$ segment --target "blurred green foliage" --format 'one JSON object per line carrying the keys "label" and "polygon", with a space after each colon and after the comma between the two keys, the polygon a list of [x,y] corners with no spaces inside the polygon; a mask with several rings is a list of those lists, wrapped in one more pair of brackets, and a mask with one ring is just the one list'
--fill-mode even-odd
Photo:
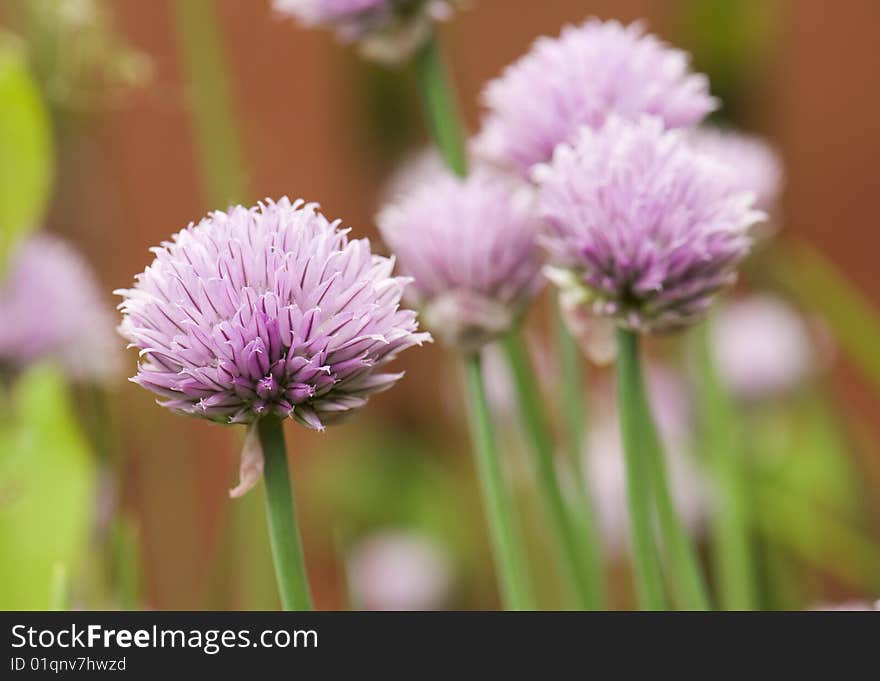
{"label": "blurred green foliage", "polygon": [[28,42],[34,73],[52,110],[67,112],[99,108],[113,103],[130,88],[141,85],[151,78],[154,66],[149,58],[131,45],[123,33],[114,26],[112,0],[15,0],[12,4],[18,29]]}
{"label": "blurred green foliage", "polygon": [[23,44],[9,34],[0,32],[0,269],[4,266],[11,250],[26,234],[39,226],[46,209],[53,179],[54,155],[50,117],[28,68]]}
{"label": "blurred green foliage", "polygon": [[38,366],[20,377],[11,390],[12,408],[5,410],[0,423],[0,529],[0,544],[5,559],[0,562],[0,609],[46,609],[49,605],[54,570],[59,563],[73,576],[88,542],[95,496],[95,480],[90,452],[74,416],[65,382],[60,372],[51,366]]}
{"label": "blurred green foliage", "polygon": [[778,28],[781,9],[779,0],[685,0],[681,6],[681,30],[684,46],[692,53],[696,71],[707,73],[710,77],[713,94],[721,99],[723,106],[716,116],[728,121],[741,121],[749,106],[755,83],[761,76],[761,69],[767,62],[767,54],[774,42],[775,32]]}
{"label": "blurred green foliage", "polygon": [[880,319],[874,306],[860,290],[854,286],[830,259],[815,247],[802,240],[790,242],[787,248],[774,251],[768,264],[770,275],[807,309],[815,310],[828,325],[835,339],[866,378],[873,382],[876,389],[880,390]]}

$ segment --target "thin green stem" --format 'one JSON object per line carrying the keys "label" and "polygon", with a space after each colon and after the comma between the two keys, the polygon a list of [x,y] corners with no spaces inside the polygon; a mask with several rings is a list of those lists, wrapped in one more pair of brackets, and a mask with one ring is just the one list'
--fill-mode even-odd
{"label": "thin green stem", "polygon": [[231,91],[223,56],[221,29],[213,0],[177,0],[172,3],[177,33],[179,37],[183,66],[187,81],[187,94],[193,118],[201,176],[205,198],[212,204],[220,207],[247,199],[247,185],[243,155],[235,122]]}
{"label": "thin green stem", "polygon": [[[642,457],[641,461],[649,478],[661,534],[673,575],[673,582],[681,607],[691,610],[706,610],[710,608],[710,603],[697,553],[678,515],[668,482],[663,447],[659,438],[646,394],[638,350],[638,337],[633,332],[618,330],[619,349],[621,424],[625,440],[629,437],[641,450]],[[626,434],[630,429],[635,429],[635,433]]]}
{"label": "thin green stem", "polygon": [[711,606],[697,552],[679,516],[669,487],[662,445],[659,440],[650,412],[646,410],[645,433],[650,473],[653,479],[653,487],[660,530],[673,573],[675,589],[682,608],[690,610],[710,610]]}
{"label": "thin green stem", "polygon": [[521,537],[515,518],[514,505],[503,479],[503,474],[495,444],[488,402],[486,397],[480,357],[477,353],[464,357],[465,380],[470,404],[472,440],[487,518],[496,571],[501,587],[501,594],[504,607],[509,610],[533,610],[535,606],[528,578],[527,565]]}
{"label": "thin green stem", "polygon": [[449,166],[457,175],[464,177],[469,172],[463,131],[455,95],[447,73],[440,48],[435,35],[432,36],[414,57],[414,62],[426,117],[434,141]]}
{"label": "thin green stem", "polygon": [[56,611],[66,611],[70,609],[69,580],[68,570],[65,564],[61,563],[57,563],[53,566],[50,578],[49,591],[49,610]]}
{"label": "thin green stem", "polygon": [[714,503],[711,516],[712,538],[710,545],[717,578],[721,607],[730,610],[753,610],[757,603],[757,583],[756,562],[750,534],[749,496],[738,428],[734,409],[721,383],[713,358],[708,325],[704,323],[695,333],[699,403],[701,407],[701,425],[702,447],[715,486]]}
{"label": "thin green stem", "polygon": [[588,553],[593,558],[596,553],[592,546],[589,552],[583,547],[585,536],[580,533],[562,494],[554,458],[553,445],[548,428],[538,404],[539,388],[520,334],[513,330],[504,337],[503,343],[513,375],[520,407],[523,426],[531,443],[532,459],[541,500],[557,539],[559,551],[566,569],[579,609],[597,609],[599,600],[595,576],[595,565],[586,565]]}
{"label": "thin green stem", "polygon": [[562,318],[558,297],[553,304],[554,330],[559,369],[558,384],[561,390],[562,409],[566,430],[569,462],[575,477],[573,515],[579,526],[583,556],[594,591],[597,595],[597,607],[601,608],[604,604],[604,583],[602,565],[601,544],[595,512],[595,506],[584,465],[584,453],[585,425],[588,417],[584,394],[584,379],[582,367],[581,351]]}
{"label": "thin green stem", "polygon": [[657,549],[654,542],[652,509],[654,496],[650,467],[650,456],[647,452],[644,434],[646,413],[643,382],[638,351],[638,337],[630,331],[618,329],[618,358],[617,363],[618,405],[627,476],[627,487],[633,557],[637,594],[640,607],[649,610],[662,610],[666,608],[666,600]]}
{"label": "thin green stem", "polygon": [[313,606],[310,593],[289,475],[282,423],[276,416],[261,418],[257,426],[264,457],[264,477],[266,489],[266,509],[271,547],[282,607],[285,610],[311,610]]}
{"label": "thin green stem", "polygon": [[138,526],[130,515],[119,513],[114,523],[110,539],[113,575],[113,579],[117,594],[119,607],[123,610],[137,610],[140,604],[140,547]]}

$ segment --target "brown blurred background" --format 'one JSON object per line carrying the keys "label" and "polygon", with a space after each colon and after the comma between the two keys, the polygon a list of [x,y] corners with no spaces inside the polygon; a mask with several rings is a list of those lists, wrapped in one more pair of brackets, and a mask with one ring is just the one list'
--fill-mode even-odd
{"label": "brown blurred background", "polygon": [[[719,77],[738,123],[771,139],[787,162],[784,232],[809,237],[879,306],[877,199],[880,194],[876,160],[880,145],[880,92],[874,87],[878,66],[875,35],[880,21],[880,3],[869,0],[741,0],[741,11],[767,24],[758,41],[727,47],[743,52],[748,69]],[[359,234],[376,235],[372,219],[383,181],[399,155],[425,143],[413,82],[364,62],[325,31],[309,31],[274,16],[263,0],[218,0],[219,16],[251,200],[286,195],[320,201],[329,217],[340,217]],[[111,2],[119,30],[153,61],[153,79],[110,108],[76,116],[67,123],[61,141],[58,183],[48,227],[75,240],[96,267],[107,291],[128,285],[150,260],[148,249],[211,208],[200,179],[171,0]],[[239,432],[177,417],[154,406],[152,397],[131,384],[118,389],[125,466],[124,503],[138,517],[142,530],[146,603],[158,609],[237,605],[210,595],[236,580],[216,564],[229,532],[227,491],[236,476]],[[715,56],[700,43],[699,29],[710,4],[696,0],[476,0],[441,32],[471,130],[479,119],[478,94],[483,84],[528,48],[534,38],[591,15],[628,22],[640,18],[668,41],[695,51],[698,68],[711,69]],[[409,375],[395,390],[374,399],[358,420],[369,419],[374,429],[451,431],[460,451],[449,465],[467,468],[466,435],[436,388],[443,354],[436,345],[401,359]],[[332,535],[318,534],[317,501],[301,498],[310,566],[320,607],[342,606]],[[292,425],[287,428],[295,481],[315,459],[352,446],[353,431],[343,427],[319,436]],[[874,423],[880,403],[845,363],[834,378],[837,391],[865,418]],[[265,532],[259,523],[247,531]]]}

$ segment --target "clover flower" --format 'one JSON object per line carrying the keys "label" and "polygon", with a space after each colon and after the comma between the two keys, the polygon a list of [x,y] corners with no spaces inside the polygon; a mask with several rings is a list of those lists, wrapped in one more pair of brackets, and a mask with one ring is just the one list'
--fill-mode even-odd
{"label": "clover flower", "polygon": [[483,169],[477,169],[464,180],[444,171],[380,211],[377,221],[382,237],[399,259],[402,271],[414,279],[408,293],[422,312],[426,326],[447,343],[466,352],[475,351],[512,327],[541,285],[536,238],[539,228],[533,192],[507,177],[501,177]]}
{"label": "clover flower", "polygon": [[529,52],[507,68],[500,77],[489,82],[482,95],[487,111],[477,145],[478,152],[495,163],[511,167],[526,177],[533,165],[549,161],[557,144],[573,141],[580,127],[587,126],[598,129],[611,114],[633,120],[644,114],[656,115],[668,128],[694,126],[718,105],[709,92],[708,78],[691,72],[687,54],[646,33],[641,22],[625,26],[615,21],[602,22],[592,18],[578,26],[566,26],[558,38],[542,37],[536,40]]}
{"label": "clover flower", "polygon": [[582,289],[585,301],[596,314],[613,318],[621,327],[642,332],[671,331],[694,323],[705,313],[717,292],[735,281],[737,266],[750,249],[749,228],[764,215],[752,207],[753,194],[736,190],[731,184],[728,169],[710,157],[694,152],[681,131],[666,130],[662,119],[646,115],[634,123],[614,116],[598,131],[585,126],[573,146],[565,144],[558,147],[550,164],[538,166],[533,173],[541,192],[541,212],[547,223],[546,245],[555,264],[568,272],[571,285]]}
{"label": "clover flower", "polygon": [[739,399],[750,401],[794,391],[813,372],[817,358],[807,325],[794,309],[778,298],[765,294],[752,296],[725,304],[713,320],[711,331],[712,345],[721,378],[731,393]]}
{"label": "clover flower", "polygon": [[100,287],[88,265],[76,251],[59,237],[38,234],[19,246],[9,263],[8,270],[0,284],[0,368],[15,373],[33,363],[45,360],[55,360],[75,380],[105,382],[112,379],[118,372],[120,365],[111,304],[103,299]]}
{"label": "clover flower", "polygon": [[456,0],[274,0],[273,7],[280,14],[293,17],[308,27],[325,27],[334,31],[339,39],[345,42],[358,42],[363,55],[380,62],[393,63],[404,60],[419,48],[429,36],[433,22],[447,19],[452,13]]}
{"label": "clover flower", "polygon": [[235,206],[227,212],[216,211],[179,232],[153,251],[157,257],[129,289],[117,291],[123,298],[121,333],[140,351],[141,362],[133,381],[164,398],[161,404],[177,412],[221,422],[251,423],[268,414],[292,418],[318,431],[364,405],[371,394],[391,387],[403,374],[380,372],[381,368],[403,350],[431,338],[418,330],[414,311],[398,308],[407,278],[391,276],[394,260],[372,254],[367,239],[349,240],[346,230],[322,216],[316,204],[284,199],[250,208]]}

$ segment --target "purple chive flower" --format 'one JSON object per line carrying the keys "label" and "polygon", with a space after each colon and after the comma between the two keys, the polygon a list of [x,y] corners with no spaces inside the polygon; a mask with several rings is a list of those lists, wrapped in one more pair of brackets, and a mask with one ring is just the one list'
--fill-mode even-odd
{"label": "purple chive flower", "polygon": [[457,0],[274,0],[273,7],[279,14],[291,16],[307,27],[324,27],[333,30],[342,42],[358,42],[362,53],[367,57],[383,62],[397,62],[406,58],[422,45],[429,35],[433,22],[444,20],[449,17]]}
{"label": "purple chive flower", "polygon": [[408,279],[391,276],[394,260],[372,254],[367,239],[349,240],[339,221],[329,222],[314,205],[298,200],[292,204],[285,198],[248,209],[237,205],[226,212],[214,212],[197,224],[191,224],[154,251],[156,260],[138,277],[133,289],[120,290],[123,321],[119,330],[140,352],[142,360],[133,381],[163,397],[162,405],[178,412],[229,423],[251,423],[268,414],[292,418],[317,431],[364,405],[369,395],[391,387],[403,374],[379,372],[381,368],[403,350],[431,338],[425,333],[418,333],[415,312],[397,307]]}
{"label": "purple chive flower", "polygon": [[474,351],[512,327],[541,285],[540,264],[535,242],[539,227],[532,190],[508,178],[478,168],[465,180],[444,172],[381,211],[376,219],[383,238],[399,259],[402,270],[413,278],[413,285],[408,292],[421,309],[426,326],[448,343],[465,351]]}
{"label": "purple chive flower", "polygon": [[75,380],[106,382],[117,375],[120,363],[111,304],[104,299],[95,276],[83,258],[64,241],[56,237],[38,234],[19,246],[8,265],[8,269],[0,283],[0,369],[15,373],[38,361],[55,360]]}
{"label": "purple chive flower", "polygon": [[643,114],[654,114],[669,128],[693,126],[717,107],[717,100],[710,96],[708,80],[704,75],[690,72],[689,55],[646,33],[641,22],[625,26],[615,21],[602,22],[591,18],[580,26],[566,26],[558,38],[539,37],[525,56],[506,68],[501,77],[489,82],[482,95],[487,111],[477,146],[479,153],[493,162],[514,169],[526,177],[534,164],[549,161],[557,144],[573,141],[580,127],[600,128],[611,114],[634,121]]}
{"label": "purple chive flower", "polygon": [[540,184],[542,213],[547,223],[546,245],[555,263],[568,271],[572,285],[582,289],[584,299],[596,314],[613,318],[620,326],[642,332],[669,331],[691,324],[704,314],[717,292],[734,281],[737,266],[750,249],[749,227],[765,216],[752,207],[753,194],[736,191],[730,182],[728,169],[710,157],[694,152],[681,131],[665,130],[662,119],[646,115],[635,123],[612,117],[599,132],[584,127],[574,145],[559,145],[550,164],[537,167],[533,178]]}
{"label": "purple chive flower", "polygon": [[757,136],[739,132],[709,127],[701,127],[690,133],[690,140],[695,149],[702,153],[710,155],[733,170],[732,179],[739,191],[750,191],[755,193],[755,206],[768,213],[774,212],[783,186],[784,178],[783,164],[777,152],[765,141]]}
{"label": "purple chive flower", "polygon": [[754,295],[723,305],[712,321],[712,345],[720,374],[729,391],[739,399],[750,401],[775,396],[793,391],[814,371],[817,359],[807,324],[794,309],[780,299],[769,295]]}

